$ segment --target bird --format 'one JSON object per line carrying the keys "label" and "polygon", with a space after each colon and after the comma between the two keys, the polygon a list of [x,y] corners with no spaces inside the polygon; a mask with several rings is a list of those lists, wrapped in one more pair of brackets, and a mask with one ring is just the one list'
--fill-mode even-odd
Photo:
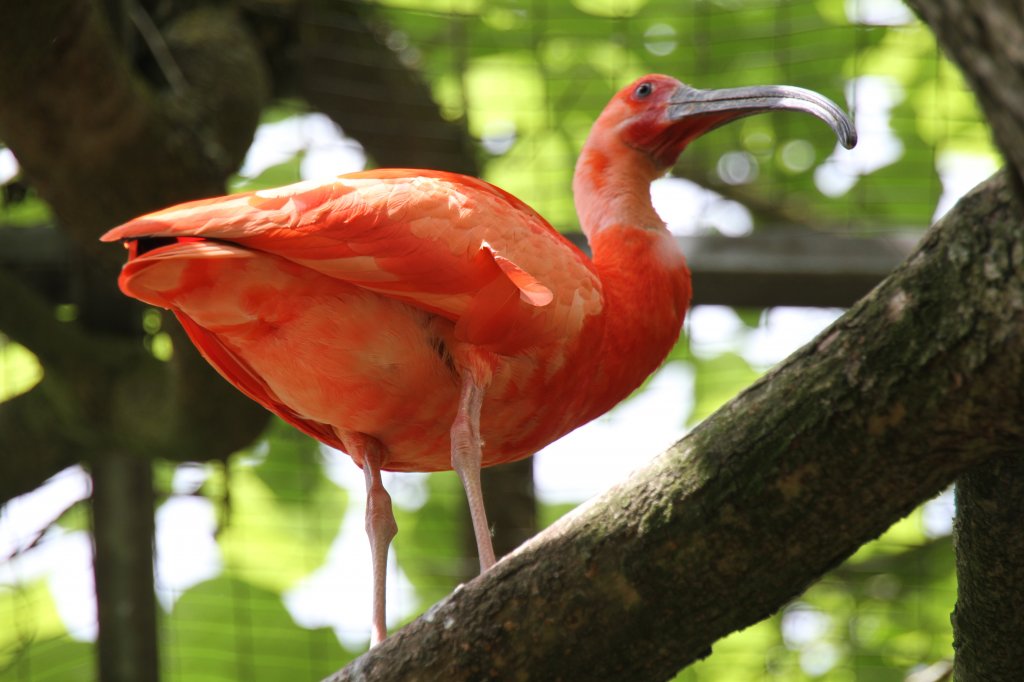
{"label": "bird", "polygon": [[622,88],[599,114],[579,155],[572,184],[576,210],[593,257],[584,254],[523,201],[484,180],[444,171],[400,168],[369,170],[275,188],[191,201],[143,215],[105,233],[103,242],[123,242],[129,253],[117,283],[124,294],[173,312],[200,353],[235,387],[291,425],[349,456],[363,470],[367,492],[365,516],[373,567],[371,646],[385,638],[385,579],[388,550],[397,528],[380,472],[456,470],[467,495],[482,572],[496,563],[480,485],[480,467],[521,459],[612,408],[657,368],[677,341],[692,294],[685,256],[651,204],[650,183],[667,172],[692,140],[733,120],[762,112],[790,110],[811,114],[828,124],[846,149],[857,143],[853,123],[835,103],[816,92],[793,86],[755,86],[701,90],[666,75],[650,73]]}

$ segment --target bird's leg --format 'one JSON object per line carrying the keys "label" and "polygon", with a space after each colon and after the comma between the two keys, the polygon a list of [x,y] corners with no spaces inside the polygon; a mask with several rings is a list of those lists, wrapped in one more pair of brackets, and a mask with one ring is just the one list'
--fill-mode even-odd
{"label": "bird's leg", "polygon": [[482,455],[482,448],[479,430],[480,415],[485,389],[474,377],[471,371],[464,369],[462,373],[462,383],[458,411],[451,429],[451,455],[453,468],[459,475],[466,493],[478,549],[481,571],[485,571],[496,562],[482,494],[480,474]]}
{"label": "bird's leg", "polygon": [[370,544],[372,559],[373,583],[371,634],[371,647],[381,642],[387,635],[385,604],[385,596],[387,560],[390,543],[397,533],[397,525],[393,514],[390,496],[383,486],[380,472],[381,460],[380,444],[371,438],[358,438],[358,445],[352,449],[361,450],[367,495],[365,525]]}

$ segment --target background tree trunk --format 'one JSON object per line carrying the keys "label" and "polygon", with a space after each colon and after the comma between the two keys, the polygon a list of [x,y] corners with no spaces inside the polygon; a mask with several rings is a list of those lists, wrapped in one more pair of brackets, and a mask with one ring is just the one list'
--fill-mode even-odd
{"label": "background tree trunk", "polygon": [[91,503],[95,547],[94,568],[100,636],[98,640],[98,679],[104,682],[154,682],[159,679],[157,612],[154,585],[153,545],[155,502],[152,481],[152,463],[149,459],[114,453],[96,460],[92,468],[93,492]]}
{"label": "background tree trunk", "polygon": [[958,591],[956,610],[953,616],[955,660],[955,679],[959,682],[1024,679],[1024,658],[1020,655],[1024,632],[1024,537],[1024,460],[1019,451],[975,467],[956,482],[956,504],[955,538]]}

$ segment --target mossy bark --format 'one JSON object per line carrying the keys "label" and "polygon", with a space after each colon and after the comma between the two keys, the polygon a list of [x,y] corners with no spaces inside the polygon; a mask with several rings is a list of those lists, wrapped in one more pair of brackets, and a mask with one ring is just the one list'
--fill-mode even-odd
{"label": "mossy bark", "polygon": [[[1024,680],[1024,658],[1021,653],[1024,642],[1024,522],[1024,451],[1018,450],[974,468],[957,481],[955,532],[958,587],[957,605],[953,616],[955,657],[954,672],[957,682]],[[1018,0],[908,0],[908,4],[931,26],[946,53],[961,67],[992,127],[993,136],[1011,166],[1009,170],[1018,198],[1024,199],[1024,6]],[[1018,263],[1020,256],[1010,253],[1011,263]],[[1024,382],[1018,381],[1017,392],[1024,392]],[[997,270],[993,270],[993,282],[998,284]]]}
{"label": "mossy bark", "polygon": [[690,435],[628,481],[565,518],[330,679],[335,680],[456,680],[511,679],[663,680],[708,653],[715,639],[762,619],[970,467],[992,458],[1020,452],[1024,435],[1024,247],[1021,211],[1002,173],[977,188],[926,236],[917,252],[873,292],[817,338],[707,420]]}

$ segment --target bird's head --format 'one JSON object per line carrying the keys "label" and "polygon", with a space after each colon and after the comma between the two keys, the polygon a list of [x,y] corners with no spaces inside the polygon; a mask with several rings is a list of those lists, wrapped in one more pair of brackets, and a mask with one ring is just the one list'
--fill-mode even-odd
{"label": "bird's head", "polygon": [[706,90],[696,89],[666,75],[652,74],[638,79],[620,91],[605,108],[595,127],[616,135],[626,145],[644,154],[653,161],[656,171],[662,172],[672,166],[689,143],[710,130],[740,118],[758,113],[780,110],[802,111],[821,119],[831,127],[844,147],[851,148],[856,144],[856,133],[850,120],[839,107],[823,95],[798,87],[775,85]]}

